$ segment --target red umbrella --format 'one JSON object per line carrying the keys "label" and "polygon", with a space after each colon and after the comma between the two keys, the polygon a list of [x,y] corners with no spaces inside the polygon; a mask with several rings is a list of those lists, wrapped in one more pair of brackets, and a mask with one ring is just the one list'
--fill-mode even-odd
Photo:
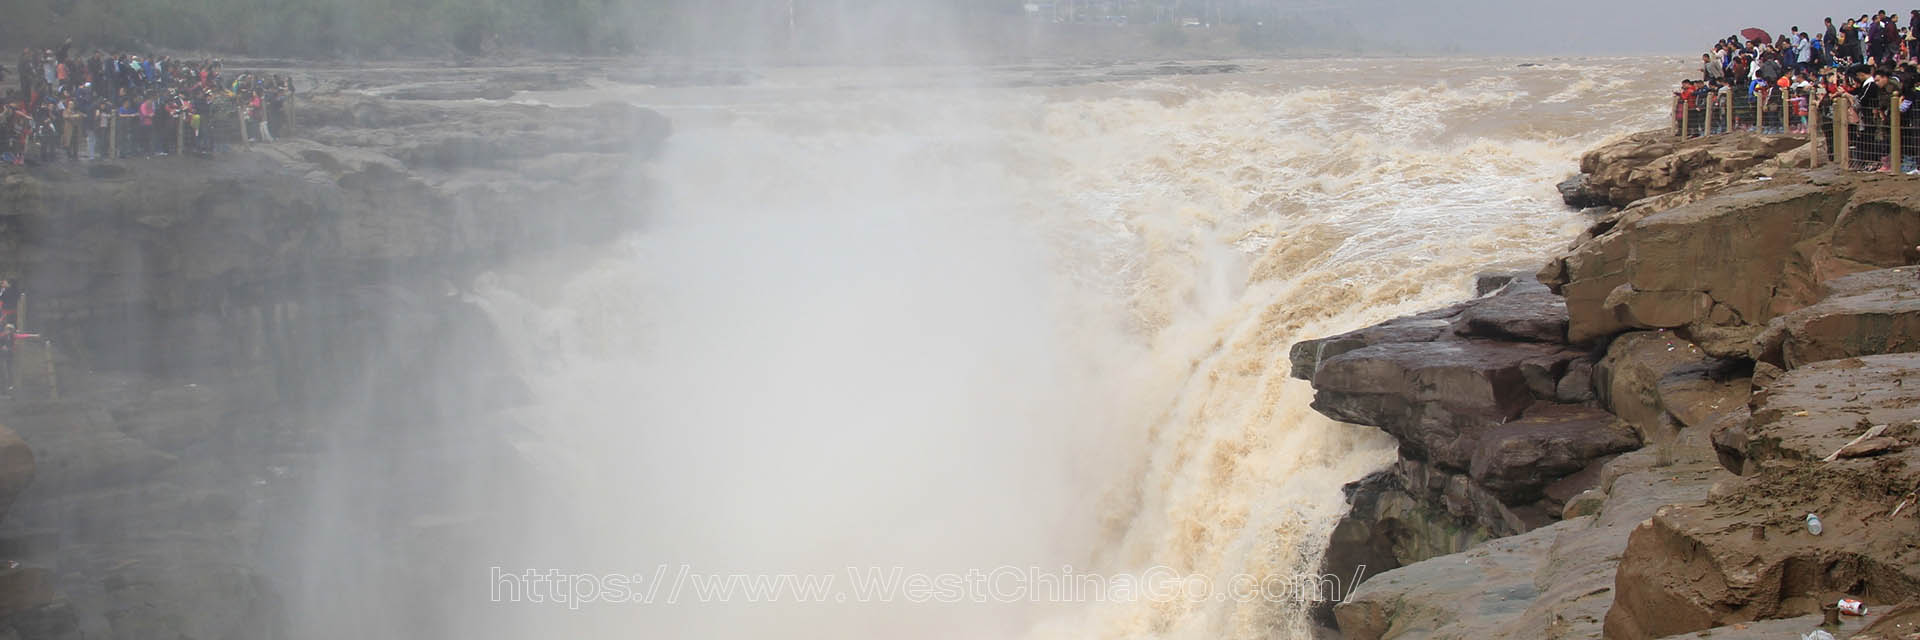
{"label": "red umbrella", "polygon": [[1740,36],[1750,42],[1758,41],[1759,42],[1771,42],[1772,39],[1767,31],[1759,28],[1747,28],[1740,32]]}

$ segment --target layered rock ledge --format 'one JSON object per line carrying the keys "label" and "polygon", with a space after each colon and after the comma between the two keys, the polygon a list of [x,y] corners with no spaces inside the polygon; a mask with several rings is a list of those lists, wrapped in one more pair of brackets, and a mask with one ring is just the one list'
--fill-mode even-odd
{"label": "layered rock ledge", "polygon": [[[1792,138],[1740,135],[1681,142],[1652,131],[1600,148],[1583,158],[1584,175],[1561,186],[1569,206],[1588,207],[1592,228],[1538,273],[1482,276],[1481,297],[1451,307],[1293,346],[1294,371],[1316,388],[1315,408],[1334,419],[1379,427],[1401,442],[1401,462],[1349,488],[1354,508],[1337,527],[1323,569],[1344,577],[1364,563],[1375,573],[1326,616],[1350,638],[1437,637],[1655,638],[1691,633],[1717,638],[1774,637],[1785,629],[1801,634],[1820,622],[1820,604],[1856,596],[1882,611],[1920,593],[1911,542],[1920,532],[1920,459],[1910,460],[1920,435],[1920,364],[1920,179],[1803,168],[1808,150]],[[1816,537],[1806,529],[1805,516],[1818,513],[1826,530]]]}

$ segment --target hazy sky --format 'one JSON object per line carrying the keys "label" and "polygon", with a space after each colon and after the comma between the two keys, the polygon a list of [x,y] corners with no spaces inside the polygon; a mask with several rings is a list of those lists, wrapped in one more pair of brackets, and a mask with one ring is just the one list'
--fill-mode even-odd
{"label": "hazy sky", "polygon": [[1920,5],[1915,2],[1872,7],[1838,3],[1813,3],[1778,0],[1713,1],[1633,0],[1580,1],[1550,0],[1531,2],[1520,0],[1379,0],[1329,3],[1350,10],[1364,31],[1369,23],[1383,28],[1375,40],[1403,41],[1415,46],[1457,46],[1464,51],[1509,54],[1681,54],[1702,52],[1714,41],[1749,27],[1759,27],[1776,34],[1795,26],[1818,31],[1822,18],[1830,16],[1841,22],[1847,10],[1856,16],[1885,8],[1903,15]]}

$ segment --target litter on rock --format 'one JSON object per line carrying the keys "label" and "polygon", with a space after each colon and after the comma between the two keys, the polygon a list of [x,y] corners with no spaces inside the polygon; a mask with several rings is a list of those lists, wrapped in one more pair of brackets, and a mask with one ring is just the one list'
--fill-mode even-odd
{"label": "litter on rock", "polygon": [[1843,598],[1838,601],[1838,607],[1842,613],[1855,616],[1862,616],[1866,615],[1867,607],[1861,600],[1850,598]]}
{"label": "litter on rock", "polygon": [[[1842,457],[1842,452],[1848,448],[1860,443],[1871,438],[1878,437],[1887,430],[1890,425],[1883,424],[1874,426],[1861,435],[1855,438],[1828,456],[1822,459],[1823,462],[1833,462]],[[1800,412],[1802,415],[1806,412]]]}

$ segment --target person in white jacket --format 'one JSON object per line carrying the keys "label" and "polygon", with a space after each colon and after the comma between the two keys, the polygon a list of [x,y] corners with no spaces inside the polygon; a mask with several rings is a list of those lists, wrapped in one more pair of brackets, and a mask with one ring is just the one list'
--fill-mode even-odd
{"label": "person in white jacket", "polygon": [[1801,32],[1798,36],[1798,40],[1794,44],[1794,51],[1798,70],[1810,72],[1814,70],[1814,56],[1812,42],[1807,33]]}

